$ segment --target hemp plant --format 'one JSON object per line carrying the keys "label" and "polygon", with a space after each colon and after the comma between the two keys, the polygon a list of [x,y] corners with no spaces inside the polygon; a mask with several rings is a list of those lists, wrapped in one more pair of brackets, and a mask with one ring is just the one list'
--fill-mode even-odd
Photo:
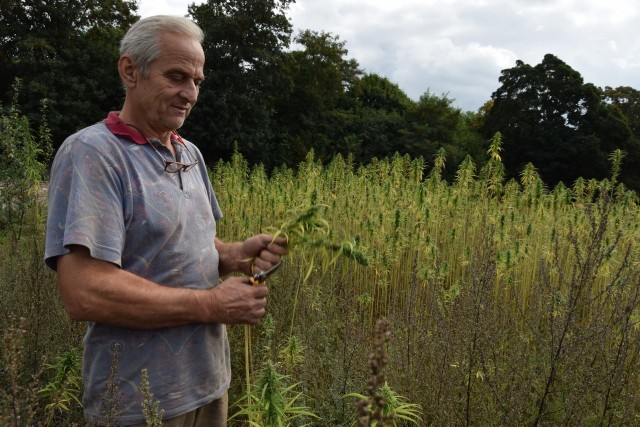
{"label": "hemp plant", "polygon": [[[293,337],[293,328],[300,287],[307,282],[319,261],[323,273],[327,272],[342,256],[365,266],[369,264],[369,258],[360,247],[357,240],[345,240],[339,243],[332,240],[332,234],[329,222],[320,215],[326,205],[314,204],[309,207],[293,213],[292,218],[283,222],[281,226],[273,231],[274,239],[281,236],[287,239],[290,256],[297,255],[302,257],[306,270],[303,280],[297,284],[291,318],[290,337]],[[246,415],[250,425],[285,425],[282,420],[288,417],[292,419],[301,416],[315,416],[306,408],[294,404],[301,395],[297,394],[287,397],[298,384],[284,386],[288,377],[278,373],[275,365],[271,360],[267,360],[256,383],[257,392],[252,392],[251,375],[251,327],[245,324],[245,370],[246,392],[242,399],[247,401],[242,410],[233,416]],[[299,341],[291,338],[282,354],[294,355],[288,362],[301,357],[300,352],[292,351],[292,347],[300,347]]]}
{"label": "hemp plant", "polygon": [[39,190],[46,174],[46,165],[53,151],[50,131],[46,120],[49,102],[46,98],[41,101],[40,111],[42,118],[42,122],[37,132],[32,130],[27,117],[21,113],[18,104],[18,96],[21,85],[21,79],[16,79],[12,87],[14,93],[12,103],[8,108],[3,108],[0,104],[0,131],[4,137],[0,141],[0,150],[3,154],[4,163],[0,171],[0,230],[9,232],[16,243],[24,232],[34,232],[29,228],[40,223],[42,219],[39,207]]}
{"label": "hemp plant", "polygon": [[244,405],[242,409],[234,414],[230,419],[242,416],[247,416],[249,426],[256,427],[282,427],[291,425],[294,421],[303,417],[312,418],[318,418],[308,407],[298,404],[303,395],[295,390],[297,383],[291,383],[291,377],[278,373],[278,365],[268,360],[261,369],[259,376],[252,390],[246,392],[252,397],[248,400],[249,404]]}
{"label": "hemp plant", "polygon": [[48,402],[45,406],[45,423],[47,426],[55,424],[57,414],[62,414],[70,411],[71,407],[77,405],[79,408],[82,404],[79,397],[81,393],[82,379],[80,372],[81,368],[81,356],[77,349],[73,348],[65,353],[57,357],[54,364],[46,364],[45,368],[53,373],[53,378],[42,388],[37,392]]}
{"label": "hemp plant", "polygon": [[292,311],[290,332],[292,336],[297,303],[301,285],[307,283],[318,262],[320,263],[321,271],[325,273],[342,257],[352,260],[364,266],[369,265],[370,261],[368,256],[361,247],[358,239],[344,240],[339,243],[332,240],[332,230],[330,224],[321,216],[322,210],[326,209],[326,205],[314,204],[294,214],[291,219],[284,222],[274,233],[275,237],[283,236],[287,239],[290,255],[297,255],[301,256],[306,267],[306,273],[302,281],[297,284]]}

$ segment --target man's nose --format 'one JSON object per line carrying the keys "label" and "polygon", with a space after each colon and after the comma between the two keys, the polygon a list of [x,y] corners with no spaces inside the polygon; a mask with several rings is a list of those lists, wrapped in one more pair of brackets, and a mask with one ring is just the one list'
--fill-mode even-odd
{"label": "man's nose", "polygon": [[194,80],[190,80],[184,84],[180,93],[180,96],[187,100],[187,101],[193,105],[197,100],[199,92],[199,87]]}

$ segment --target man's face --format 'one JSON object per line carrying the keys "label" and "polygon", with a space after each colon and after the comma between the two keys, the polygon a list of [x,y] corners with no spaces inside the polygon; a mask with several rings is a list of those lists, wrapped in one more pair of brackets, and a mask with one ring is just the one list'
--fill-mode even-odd
{"label": "man's face", "polygon": [[146,127],[159,135],[165,132],[176,130],[181,127],[197,100],[200,85],[205,76],[203,70],[205,59],[203,49],[197,40],[185,35],[174,33],[164,33],[160,35],[161,43],[161,54],[150,66],[148,76],[140,76],[135,89],[135,103],[139,113],[144,117]]}

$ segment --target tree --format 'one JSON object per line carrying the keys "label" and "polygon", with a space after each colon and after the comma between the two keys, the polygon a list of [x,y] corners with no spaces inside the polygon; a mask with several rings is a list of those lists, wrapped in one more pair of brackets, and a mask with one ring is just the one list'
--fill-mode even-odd
{"label": "tree", "polygon": [[468,154],[477,166],[483,164],[488,160],[487,151],[489,143],[480,133],[481,125],[484,120],[482,114],[482,107],[479,112],[465,112],[461,114],[455,132],[453,145],[460,153],[451,160],[451,166],[446,170],[450,172],[455,172],[458,166]]}
{"label": "tree", "polygon": [[371,73],[365,73],[357,82],[354,88],[353,93],[357,98],[361,107],[365,108],[369,107],[378,110],[383,110],[387,112],[396,112],[404,114],[414,103],[399,87],[397,84],[393,83],[387,78]]}
{"label": "tree", "polygon": [[433,157],[440,147],[444,146],[449,148],[450,153],[454,145],[457,127],[461,118],[461,110],[453,107],[453,100],[444,95],[440,97],[430,94],[428,91],[421,96],[419,101],[408,110],[406,116],[407,128],[402,131],[402,136],[399,142],[398,151],[402,154],[408,154],[413,157],[421,156],[429,159]]}
{"label": "tree", "polygon": [[268,157],[272,152],[274,103],[283,87],[282,63],[291,38],[292,27],[285,14],[293,0],[210,0],[200,5],[191,4],[188,12],[205,33],[204,49],[206,57],[205,72],[206,79],[202,87],[198,103],[183,130],[185,136],[197,142],[207,142],[200,147],[208,161],[213,162],[221,158],[229,158],[236,148],[252,163],[269,161]]}
{"label": "tree", "polygon": [[632,136],[629,142],[629,147],[626,151],[626,156],[623,162],[621,170],[622,179],[632,188],[640,191],[640,91],[627,86],[618,88],[605,87],[604,94],[605,101],[620,111],[632,133]]}
{"label": "tree", "polygon": [[131,0],[24,0],[0,2],[0,72],[8,79],[3,79],[0,88],[5,104],[10,94],[9,86],[15,77],[21,78],[23,85],[20,95],[20,103],[23,113],[33,122],[40,122],[40,100],[47,98],[50,103],[48,120],[55,146],[59,145],[64,137],[78,129],[103,118],[109,110],[116,108],[120,105],[123,94],[117,72],[118,44],[125,30],[138,19],[136,2]]}
{"label": "tree", "polygon": [[374,158],[381,158],[390,156],[399,149],[398,144],[401,130],[406,128],[405,114],[415,104],[397,85],[386,78],[375,74],[368,73],[355,81],[347,95],[353,98],[354,112],[352,119],[346,128],[346,134],[343,138],[344,143],[341,152],[345,154],[351,154],[357,163],[366,164]]}
{"label": "tree", "polygon": [[346,153],[348,145],[344,141],[350,134],[348,128],[354,117],[354,99],[350,93],[361,73],[355,60],[345,58],[348,52],[343,41],[329,33],[306,30],[300,33],[295,40],[304,49],[291,51],[287,54],[283,71],[288,78],[288,87],[280,95],[276,107],[278,126],[276,141],[287,164],[295,165],[304,159],[309,150],[313,148],[318,159],[326,161],[339,152]]}
{"label": "tree", "polygon": [[569,184],[579,177],[602,179],[608,175],[608,157],[615,148],[629,149],[630,131],[619,111],[603,102],[602,91],[590,83],[584,83],[580,74],[555,56],[547,53],[541,63],[533,67],[518,60],[515,67],[503,70],[499,79],[501,86],[492,95],[493,104],[485,117],[483,132],[487,139],[498,131],[502,133],[504,140],[504,162],[509,176],[516,177],[527,163],[531,162],[537,167],[542,178],[549,184],[554,185],[561,181]]}
{"label": "tree", "polygon": [[614,106],[619,109],[622,114],[625,118],[628,125],[633,134],[636,138],[640,139],[640,91],[630,87],[625,86],[614,88],[607,86],[604,90],[604,96],[605,102]]}

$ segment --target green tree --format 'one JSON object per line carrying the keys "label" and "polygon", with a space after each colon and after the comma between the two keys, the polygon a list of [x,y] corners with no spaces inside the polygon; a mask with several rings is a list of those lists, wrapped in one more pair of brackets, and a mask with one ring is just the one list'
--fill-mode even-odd
{"label": "green tree", "polygon": [[498,131],[502,133],[504,140],[504,163],[509,176],[516,177],[529,161],[535,165],[544,181],[552,185],[562,181],[570,185],[577,177],[594,178],[603,178],[608,175],[608,156],[617,148],[634,151],[634,147],[629,145],[630,131],[619,111],[604,102],[601,90],[589,83],[585,83],[579,73],[553,55],[547,53],[541,63],[533,67],[518,60],[515,67],[503,70],[499,80],[502,85],[492,95],[493,104],[485,117],[483,132],[487,139]]}
{"label": "green tree", "polygon": [[[456,131],[461,117],[461,111],[453,106],[453,100],[444,95],[440,97],[433,95],[428,91],[421,96],[419,100],[406,114],[407,127],[401,132],[403,137],[399,140],[398,151],[402,154],[408,154],[413,157],[432,158],[440,147],[444,147],[449,154],[459,151],[455,144]],[[459,153],[460,161],[466,156]]]}
{"label": "green tree", "polygon": [[0,73],[8,78],[2,80],[0,86],[3,102],[7,102],[11,92],[9,86],[15,77],[20,77],[23,82],[20,98],[20,104],[23,112],[31,121],[40,122],[39,100],[47,98],[50,103],[48,122],[56,146],[69,134],[80,128],[103,118],[109,110],[120,107],[122,91],[117,72],[118,43],[127,28],[138,19],[136,2],[131,0],[23,0],[23,1],[0,1]]}
{"label": "green tree", "polygon": [[448,169],[456,170],[459,163],[469,154],[476,165],[480,165],[486,163],[488,157],[486,153],[488,142],[480,132],[482,123],[484,119],[481,111],[476,113],[472,112],[467,112],[461,113],[455,132],[452,146],[455,147],[460,154],[451,160],[454,166]]}
{"label": "green tree", "polygon": [[340,41],[339,37],[329,33],[306,30],[301,32],[294,40],[303,48],[289,52],[286,58],[284,72],[289,78],[287,90],[283,91],[277,100],[276,107],[278,122],[276,141],[283,159],[290,165],[296,165],[305,158],[309,150],[313,148],[318,159],[327,161],[337,153],[346,151],[345,139],[349,137],[349,125],[354,119],[354,98],[349,95],[361,73],[357,61],[345,58],[348,52],[344,41]]}
{"label": "green tree", "polygon": [[400,131],[406,127],[405,114],[415,103],[394,83],[387,78],[375,74],[367,73],[355,81],[348,93],[355,105],[353,109],[354,113],[343,137],[343,145],[339,151],[343,154],[351,154],[356,162],[360,164],[366,164],[374,158],[381,158],[389,156],[399,149],[398,144],[400,137]]}
{"label": "green tree", "polygon": [[358,81],[353,91],[359,101],[361,107],[367,108],[367,107],[388,112],[397,112],[403,114],[415,103],[400,89],[398,85],[392,82],[387,78],[371,73],[365,73]]}
{"label": "green tree", "polygon": [[604,90],[604,98],[606,102],[618,108],[625,118],[627,123],[633,134],[636,138],[640,139],[640,91],[630,87],[625,86],[614,88],[607,86]]}
{"label": "green tree", "polygon": [[213,162],[221,158],[230,158],[236,147],[250,163],[262,162],[267,164],[272,153],[274,103],[283,87],[282,63],[291,38],[292,26],[285,14],[293,0],[210,0],[200,5],[191,4],[188,12],[205,33],[204,49],[206,57],[205,72],[206,79],[203,85],[197,106],[183,129],[184,135],[198,143],[208,161]]}
{"label": "green tree", "polygon": [[621,170],[621,179],[634,189],[640,189],[640,91],[627,86],[612,88],[607,86],[604,90],[604,98],[606,102],[619,110],[633,134],[629,142],[630,147],[627,151]]}

